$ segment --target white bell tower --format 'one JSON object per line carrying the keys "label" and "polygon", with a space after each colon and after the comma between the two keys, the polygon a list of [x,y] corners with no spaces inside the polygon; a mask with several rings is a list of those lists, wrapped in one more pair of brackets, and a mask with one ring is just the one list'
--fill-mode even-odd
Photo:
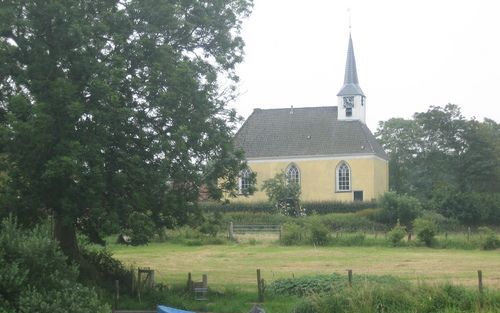
{"label": "white bell tower", "polygon": [[366,98],[361,88],[360,89],[358,78],[351,34],[349,34],[349,40],[345,70],[344,82],[343,86],[337,95],[338,99],[338,120],[358,120],[365,124],[366,124]]}

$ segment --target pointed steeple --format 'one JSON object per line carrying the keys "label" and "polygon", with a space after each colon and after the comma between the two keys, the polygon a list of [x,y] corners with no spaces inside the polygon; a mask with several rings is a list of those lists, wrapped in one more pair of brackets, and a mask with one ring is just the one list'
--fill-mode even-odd
{"label": "pointed steeple", "polygon": [[363,92],[360,87],[358,79],[355,59],[352,40],[351,34],[349,34],[349,42],[348,47],[346,64],[345,68],[344,85],[336,96],[346,96],[359,95],[364,96]]}

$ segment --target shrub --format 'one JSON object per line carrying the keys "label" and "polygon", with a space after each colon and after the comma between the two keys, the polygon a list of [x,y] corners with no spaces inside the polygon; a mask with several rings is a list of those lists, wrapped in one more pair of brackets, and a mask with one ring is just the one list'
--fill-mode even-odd
{"label": "shrub", "polygon": [[130,243],[133,245],[140,245],[147,244],[153,237],[155,233],[155,226],[152,221],[150,217],[146,214],[141,212],[132,212],[128,219],[127,228],[124,233],[130,237]]}
{"label": "shrub", "polygon": [[339,243],[343,244],[341,245],[352,246],[361,246],[365,240],[366,236],[365,234],[361,232],[357,232],[357,233],[340,238]]}
{"label": "shrub", "polygon": [[461,225],[457,219],[449,217],[446,217],[441,214],[434,211],[432,211],[424,210],[421,217],[425,219],[432,220],[436,225],[439,231],[442,232],[448,231],[449,232],[457,232],[463,230],[465,227]]}
{"label": "shrub", "polygon": [[437,234],[437,228],[435,222],[431,220],[422,218],[416,218],[413,223],[414,231],[420,241],[424,242],[425,245],[429,247],[434,243],[436,234]]}
{"label": "shrub", "polygon": [[386,192],[379,200],[379,206],[381,209],[375,217],[376,220],[390,226],[394,225],[398,219],[403,226],[411,227],[411,222],[420,215],[422,210],[420,202],[416,198],[406,195],[399,195],[393,192]]}
{"label": "shrub", "polygon": [[225,227],[231,222],[235,224],[283,224],[289,221],[292,221],[292,218],[285,216],[277,214],[266,213],[260,212],[232,212],[223,214],[222,218],[222,222]]}
{"label": "shrub", "polygon": [[[326,293],[331,291],[338,292],[347,289],[347,276],[334,273],[330,275],[321,275],[307,276],[292,278],[279,279],[271,283],[266,290],[268,290],[271,294],[289,296],[300,296]],[[356,275],[353,275],[353,284],[370,284],[385,285],[401,283],[403,282],[399,279],[391,276]]]}
{"label": "shrub", "polygon": [[[317,214],[342,213],[351,213],[374,208],[378,206],[375,201],[362,201],[350,202],[328,201],[302,201],[301,204],[305,211],[306,215]],[[199,203],[199,206],[203,212],[208,213],[220,212],[223,213],[246,212],[257,213],[273,213],[275,210],[272,204],[268,202],[251,202],[246,203],[236,202],[223,202],[207,201]]]}
{"label": "shrub", "polygon": [[300,204],[301,189],[300,184],[296,183],[288,182],[284,171],[276,174],[273,178],[263,181],[262,190],[265,191],[269,201],[278,212],[284,215],[296,217],[305,215]]}
{"label": "shrub", "polygon": [[308,232],[310,235],[310,242],[316,245],[325,245],[328,243],[329,239],[329,231],[327,227],[322,223],[318,221],[312,221],[308,226]]}
{"label": "shrub", "polygon": [[58,244],[53,239],[52,241],[48,225],[38,226],[31,230],[20,230],[13,218],[3,220],[0,227],[0,312],[38,312],[42,313],[57,312],[109,312],[110,308],[101,303],[94,291],[78,283],[78,270],[76,266],[68,265],[66,258],[60,250]]}
{"label": "shrub", "polygon": [[307,215],[314,214],[344,213],[351,213],[373,208],[376,207],[376,202],[372,201],[359,201],[351,202],[329,201],[312,201],[308,202],[303,202],[303,206]]}
{"label": "shrub", "polygon": [[340,213],[336,214],[330,214],[312,217],[319,219],[332,230],[350,232],[369,231],[380,230],[385,230],[385,226],[378,223],[370,220],[366,217],[360,216],[356,213]]}
{"label": "shrub", "polygon": [[487,227],[481,227],[478,229],[481,235],[481,248],[484,250],[492,250],[496,249],[500,247],[500,241],[496,233],[491,229]]}
{"label": "shrub", "polygon": [[204,219],[203,223],[200,225],[199,230],[202,234],[213,236],[211,237],[216,237],[218,232],[223,228],[223,223],[222,214],[219,212],[215,212],[215,213],[211,215]]}
{"label": "shrub", "polygon": [[97,283],[101,286],[109,290],[113,290],[116,279],[120,281],[120,287],[122,290],[127,289],[132,290],[132,278],[134,274],[132,270],[125,267],[122,262],[114,258],[109,250],[105,249],[98,249],[96,250],[85,247],[81,247],[81,251],[82,259],[85,261],[81,267],[82,277],[91,280],[91,283]]}
{"label": "shrub", "polygon": [[463,224],[467,225],[492,224],[496,224],[500,223],[500,210],[497,209],[500,207],[500,193],[481,193],[477,192],[457,193],[449,193],[436,198],[434,201],[438,211],[447,217],[452,217],[458,219]]}
{"label": "shrub", "polygon": [[202,223],[198,229],[202,234],[207,235],[214,237],[216,236],[220,229],[219,225],[214,224],[208,221],[206,221]]}
{"label": "shrub", "polygon": [[391,243],[395,246],[399,244],[403,238],[407,235],[406,228],[405,226],[401,226],[399,220],[398,220],[396,225],[393,229],[388,232],[388,238]]}
{"label": "shrub", "polygon": [[268,202],[254,202],[250,203],[228,202],[223,202],[207,201],[199,203],[199,206],[203,212],[208,213],[212,213],[219,212],[223,213],[240,212],[263,213],[269,213],[273,212],[273,206]]}
{"label": "shrub", "polygon": [[281,237],[280,242],[284,245],[291,245],[300,244],[302,241],[302,230],[300,226],[294,223],[287,223],[283,225]]}

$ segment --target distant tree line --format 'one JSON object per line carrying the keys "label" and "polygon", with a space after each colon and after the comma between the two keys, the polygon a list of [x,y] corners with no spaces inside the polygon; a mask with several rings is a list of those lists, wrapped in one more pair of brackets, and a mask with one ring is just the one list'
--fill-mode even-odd
{"label": "distant tree line", "polygon": [[420,200],[424,208],[436,211],[448,217],[455,217],[465,224],[474,225],[489,223],[500,224],[500,124],[488,118],[481,122],[475,119],[467,119],[462,115],[459,107],[450,103],[443,107],[430,107],[427,112],[415,113],[412,119],[393,118],[379,124],[376,135],[390,157],[389,164],[390,189],[400,194],[407,194]]}

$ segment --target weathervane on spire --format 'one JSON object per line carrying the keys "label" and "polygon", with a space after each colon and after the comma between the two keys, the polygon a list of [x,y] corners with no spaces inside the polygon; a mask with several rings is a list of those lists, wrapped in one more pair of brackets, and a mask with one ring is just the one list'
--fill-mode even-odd
{"label": "weathervane on spire", "polygon": [[351,10],[349,7],[347,10],[348,14],[349,28],[349,33],[351,33]]}

